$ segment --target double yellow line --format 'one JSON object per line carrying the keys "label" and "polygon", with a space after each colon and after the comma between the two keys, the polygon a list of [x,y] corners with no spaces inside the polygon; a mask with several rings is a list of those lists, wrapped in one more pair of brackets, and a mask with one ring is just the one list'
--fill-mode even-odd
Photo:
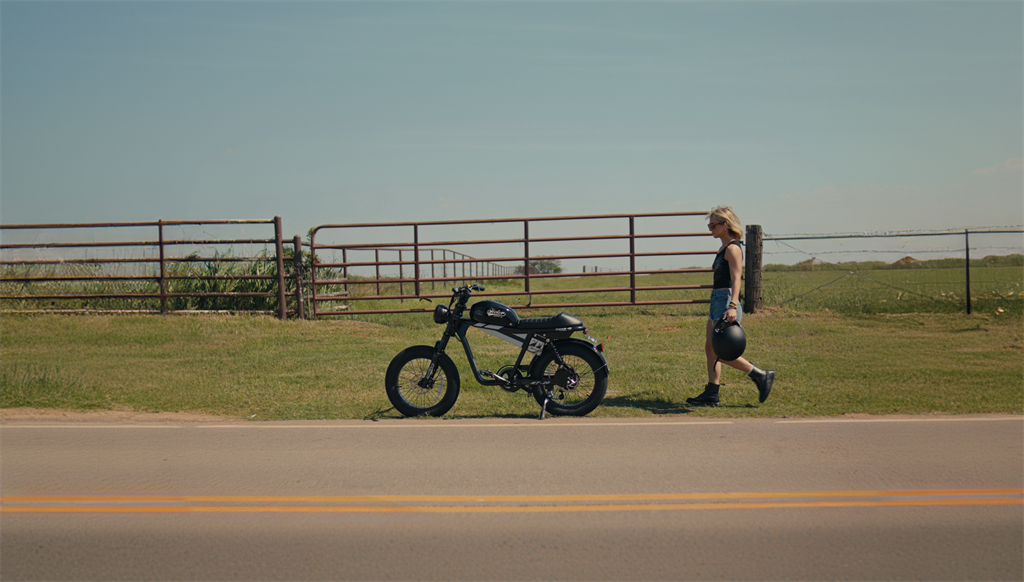
{"label": "double yellow line", "polygon": [[602,495],[531,495],[527,496],[409,495],[282,496],[124,495],[12,495],[0,497],[0,512],[5,513],[525,513],[558,512],[659,511],[684,510],[947,506],[1024,505],[1024,489],[950,489],[894,491],[864,490],[840,491]]}

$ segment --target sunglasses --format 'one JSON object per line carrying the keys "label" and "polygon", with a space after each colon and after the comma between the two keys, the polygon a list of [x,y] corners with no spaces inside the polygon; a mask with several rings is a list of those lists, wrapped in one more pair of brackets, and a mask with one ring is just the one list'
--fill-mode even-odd
{"label": "sunglasses", "polygon": [[723,222],[712,222],[708,224],[708,229],[713,231],[716,226],[727,224]]}

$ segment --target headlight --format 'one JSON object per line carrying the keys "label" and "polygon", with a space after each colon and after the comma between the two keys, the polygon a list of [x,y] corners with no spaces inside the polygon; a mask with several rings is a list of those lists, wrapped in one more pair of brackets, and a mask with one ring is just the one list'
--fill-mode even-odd
{"label": "headlight", "polygon": [[437,305],[434,310],[433,317],[434,322],[438,324],[443,324],[447,323],[449,314],[449,309],[445,306],[441,305]]}

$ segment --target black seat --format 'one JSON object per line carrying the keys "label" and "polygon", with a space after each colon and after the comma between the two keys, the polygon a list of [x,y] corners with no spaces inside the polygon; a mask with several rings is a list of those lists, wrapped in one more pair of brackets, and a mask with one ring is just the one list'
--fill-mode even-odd
{"label": "black seat", "polygon": [[562,312],[555,316],[544,318],[528,318],[520,319],[518,326],[519,329],[545,329],[560,328],[582,326],[582,322],[579,318],[564,312]]}

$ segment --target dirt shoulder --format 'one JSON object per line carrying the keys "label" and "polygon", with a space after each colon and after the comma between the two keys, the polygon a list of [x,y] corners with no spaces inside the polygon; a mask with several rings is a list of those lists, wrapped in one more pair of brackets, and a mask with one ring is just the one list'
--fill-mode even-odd
{"label": "dirt shoulder", "polygon": [[150,413],[144,412],[107,410],[97,411],[73,411],[53,409],[19,408],[5,408],[0,410],[0,422],[30,421],[35,422],[100,422],[121,423],[125,422],[140,423],[150,422],[155,423],[208,422],[243,422],[235,418],[213,415],[190,413],[176,413],[168,412]]}

